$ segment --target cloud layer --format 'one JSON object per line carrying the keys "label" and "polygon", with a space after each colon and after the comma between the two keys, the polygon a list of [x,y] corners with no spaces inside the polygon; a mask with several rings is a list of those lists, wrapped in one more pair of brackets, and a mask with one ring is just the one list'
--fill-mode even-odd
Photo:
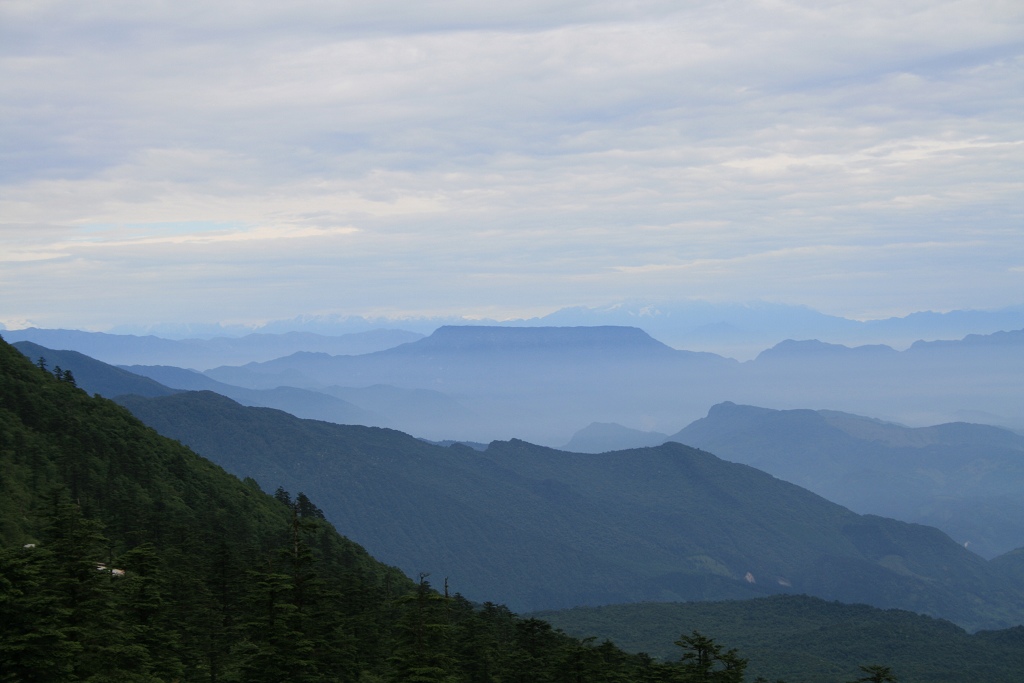
{"label": "cloud layer", "polygon": [[1024,273],[1024,9],[1016,2],[622,2],[507,3],[501,8],[468,2],[93,2],[7,0],[0,8],[0,322],[93,327],[129,322],[266,320],[304,313],[525,315],[625,298],[765,299],[805,304],[834,313],[874,318],[922,309],[989,308],[1020,302]]}

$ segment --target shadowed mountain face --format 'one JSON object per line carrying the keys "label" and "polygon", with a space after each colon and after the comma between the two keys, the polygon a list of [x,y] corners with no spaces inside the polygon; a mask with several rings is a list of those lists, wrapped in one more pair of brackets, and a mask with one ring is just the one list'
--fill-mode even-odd
{"label": "shadowed mountain face", "polygon": [[464,446],[438,447],[394,431],[299,420],[282,412],[244,407],[212,393],[199,392],[154,399],[123,397],[123,404],[160,432],[182,441],[231,471],[256,478],[263,487],[306,491],[341,530],[383,560],[413,574],[423,572],[448,577],[453,588],[472,598],[487,596],[519,610],[631,601],[733,598],[791,591],[941,615],[969,626],[1013,624],[1024,615],[1024,598],[1010,578],[1014,570],[997,571],[935,529],[855,513],[749,467],[725,462],[707,453],[673,443],[654,448],[590,455],[563,452],[516,441],[492,443],[484,453]]}
{"label": "shadowed mountain face", "polygon": [[917,429],[833,411],[791,410],[781,411],[726,403],[714,406],[706,416],[672,436],[672,440],[707,449],[731,461],[745,463],[806,488],[859,512],[868,512],[936,526],[983,556],[991,557],[1024,544],[1024,436],[991,426],[955,423]]}

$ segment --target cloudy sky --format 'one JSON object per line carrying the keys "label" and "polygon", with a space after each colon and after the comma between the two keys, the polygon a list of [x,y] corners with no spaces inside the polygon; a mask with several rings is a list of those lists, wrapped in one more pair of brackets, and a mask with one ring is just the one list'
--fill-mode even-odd
{"label": "cloudy sky", "polygon": [[521,316],[623,300],[783,301],[850,317],[877,318],[920,310],[985,309],[1024,303],[1024,4],[1018,0],[802,2],[772,1],[444,1],[0,0],[0,324],[101,329],[124,323],[265,321],[307,314]]}

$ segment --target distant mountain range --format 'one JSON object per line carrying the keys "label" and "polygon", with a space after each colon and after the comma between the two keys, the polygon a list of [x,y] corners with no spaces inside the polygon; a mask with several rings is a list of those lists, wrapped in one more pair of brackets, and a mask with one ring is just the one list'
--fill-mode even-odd
{"label": "distant mountain range", "polygon": [[9,343],[28,341],[53,349],[78,351],[98,360],[117,365],[165,365],[202,370],[222,365],[238,364],[271,359],[301,351],[325,352],[337,355],[366,353],[421,339],[423,334],[396,329],[377,329],[336,336],[328,336],[307,332],[289,332],[277,334],[256,333],[238,337],[218,337],[207,339],[167,339],[151,335],[143,336],[89,332],[73,330],[27,328],[29,329],[3,331],[3,337]]}
{"label": "distant mountain range", "polygon": [[[864,415],[915,426],[962,420],[1024,430],[1024,330],[969,336],[957,341],[919,342],[902,351],[879,345],[849,347],[812,340],[786,340],[743,363],[712,354],[672,349],[637,328],[607,326],[562,328],[465,326],[440,328],[428,337],[378,351],[355,355],[302,351],[267,361],[207,369],[206,376],[221,383],[216,389],[250,405],[271,405],[303,416],[392,427],[432,440],[458,439],[485,442],[496,439],[523,438],[537,444],[560,445],[589,423],[615,423],[637,430],[670,434],[706,414],[709,406],[727,401],[779,409],[813,407]],[[250,390],[290,387],[307,391],[268,400],[247,397],[223,384]],[[168,368],[121,364],[145,375],[168,377]],[[177,374],[176,388],[198,388],[198,377]],[[347,402],[364,412],[359,415],[334,401],[313,396],[311,390]]]}
{"label": "distant mountain range", "polygon": [[[166,364],[203,369],[225,364],[241,364],[255,360],[265,360],[299,350],[320,351],[336,354],[356,354],[384,348],[350,347],[346,350],[311,343],[287,351],[283,348],[290,340],[346,337],[370,340],[383,329],[411,331],[420,335],[429,335],[440,327],[467,325],[533,327],[618,326],[638,327],[673,348],[712,352],[741,360],[751,359],[761,351],[787,339],[813,339],[844,345],[884,344],[901,349],[919,340],[960,339],[969,334],[984,334],[1024,328],[1024,305],[988,311],[960,310],[942,313],[926,311],[899,317],[863,321],[825,314],[806,307],[762,302],[738,303],[713,303],[702,301],[626,301],[602,306],[564,308],[544,316],[513,320],[469,319],[455,316],[372,318],[342,315],[306,315],[256,326],[206,324],[121,327],[105,335],[93,334],[92,347],[84,348],[81,339],[70,345],[58,343],[52,334],[72,332],[60,330],[14,330],[3,333],[9,341],[29,340],[53,348],[71,348],[115,364]],[[145,336],[146,355],[123,356],[107,355],[124,349],[114,337]],[[158,345],[155,338],[186,341],[192,362],[165,354],[180,347]],[[257,357],[244,350],[265,345],[278,351]],[[237,345],[232,340],[240,338],[247,341]]]}
{"label": "distant mountain range", "polygon": [[[970,337],[954,342],[916,344],[901,352],[885,346],[848,347],[815,341],[785,341],[763,352],[754,360],[741,363],[712,354],[680,351],[661,344],[639,329],[618,327],[522,328],[470,326],[441,328],[425,339],[378,352],[354,356],[301,353],[261,363],[211,369],[205,374],[225,383],[252,388],[267,388],[284,385],[319,390],[331,385],[357,387],[381,384],[400,388],[438,391],[472,410],[472,420],[456,415],[429,424],[416,435],[435,440],[453,438],[483,441],[521,437],[540,444],[562,444],[577,430],[592,422],[617,423],[633,429],[671,433],[706,413],[708,406],[727,401],[779,408],[814,406],[918,425],[961,420],[1024,428],[1024,331]],[[394,426],[414,432],[403,423]]]}
{"label": "distant mountain range", "polygon": [[989,334],[998,331],[1024,328],[1024,305],[992,311],[917,312],[906,316],[864,321],[824,314],[806,307],[760,302],[737,304],[690,301],[686,302],[628,302],[597,307],[566,308],[546,316],[515,324],[572,326],[619,325],[640,327],[656,338],[676,348],[709,351],[743,360],[752,358],[761,351],[787,339],[816,339],[831,343],[847,345],[883,344],[902,349],[919,340],[959,339],[971,333]]}
{"label": "distant mountain range", "polygon": [[[484,452],[465,446],[438,447],[395,431],[298,419],[281,411],[245,407],[211,392],[181,392],[159,397],[121,396],[120,401],[160,433],[182,441],[239,476],[252,476],[268,491],[280,486],[309,493],[342,531],[379,557],[411,574],[422,572],[449,577],[454,587],[470,597],[486,595],[522,610],[617,602],[735,598],[794,592],[943,616],[969,628],[1006,626],[1024,621],[1023,550],[987,562],[933,528],[853,512],[751,467],[725,462],[708,453],[675,443],[596,455],[567,453],[516,440],[492,443]],[[960,437],[987,445],[1008,443],[1000,430],[960,430]],[[909,437],[880,423],[871,423],[894,444]],[[845,434],[868,429],[848,416],[827,415],[834,422],[849,421]],[[918,441],[943,442],[942,428],[916,437]]]}
{"label": "distant mountain range", "polygon": [[[935,526],[983,557],[995,557],[1024,543],[1024,436],[996,427],[952,423],[917,429],[836,411],[776,410],[723,402],[675,435],[631,429],[612,423],[596,423],[574,435],[564,450],[595,453],[658,445],[670,440],[703,448],[733,462],[749,464],[855,510]],[[300,417],[369,426],[416,427],[417,433],[436,433],[458,421],[470,423],[479,418],[461,403],[437,391],[378,385],[362,388],[325,387],[318,390],[284,387],[249,389],[219,382],[204,374],[168,367],[129,367],[161,383],[152,382],[73,352],[52,351],[22,341],[15,345],[32,358],[47,356],[51,363],[76,368],[84,387],[105,395],[135,394],[158,397],[179,390],[209,389],[249,406],[280,408]],[[493,344],[506,345],[499,337],[524,333],[505,330],[495,337],[485,328],[473,328],[478,336],[458,341],[464,355],[491,358]],[[636,344],[649,356],[677,354],[635,331],[613,339],[620,348]],[[392,359],[398,381],[403,359],[418,358],[415,348],[418,344],[443,346],[443,332],[425,341],[377,356]],[[811,343],[811,350],[841,355],[857,351]],[[556,356],[547,363],[564,369],[571,361]],[[793,345],[783,345],[773,356],[792,356]],[[431,357],[439,368],[452,360],[442,354]],[[922,345],[925,352],[943,352],[946,345]],[[333,363],[332,356],[313,356],[318,362]],[[590,351],[601,354],[608,350],[596,345]],[[968,342],[988,344],[989,336]],[[505,386],[497,373],[485,373]],[[507,344],[519,353],[524,345]],[[517,369],[512,352],[508,364]]]}
{"label": "distant mountain range", "polygon": [[[286,385],[322,391],[330,386],[362,387],[378,385],[441,392],[470,411],[454,412],[416,430],[404,423],[395,426],[432,440],[453,439],[485,441],[523,437],[534,442],[560,443],[577,427],[593,420],[680,425],[680,415],[700,416],[707,409],[706,389],[727,391],[740,364],[713,354],[679,351],[658,342],[636,327],[521,328],[472,326],[467,327],[443,327],[424,339],[382,351],[354,357],[302,352],[267,362],[211,369],[205,374],[222,382],[254,389]],[[702,387],[702,391],[691,391],[690,385]]]}

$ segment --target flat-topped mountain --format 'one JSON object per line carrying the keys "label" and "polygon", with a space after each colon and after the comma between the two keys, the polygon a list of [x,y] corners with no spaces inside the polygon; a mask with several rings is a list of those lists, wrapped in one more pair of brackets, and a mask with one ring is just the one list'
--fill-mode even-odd
{"label": "flat-topped mountain", "polygon": [[574,354],[583,352],[617,354],[652,353],[670,356],[680,354],[676,350],[656,340],[639,328],[618,326],[572,327],[509,327],[487,326],[443,326],[424,339],[383,352],[386,356],[427,351],[457,353],[499,352],[509,354],[529,352],[538,352],[546,354]]}

